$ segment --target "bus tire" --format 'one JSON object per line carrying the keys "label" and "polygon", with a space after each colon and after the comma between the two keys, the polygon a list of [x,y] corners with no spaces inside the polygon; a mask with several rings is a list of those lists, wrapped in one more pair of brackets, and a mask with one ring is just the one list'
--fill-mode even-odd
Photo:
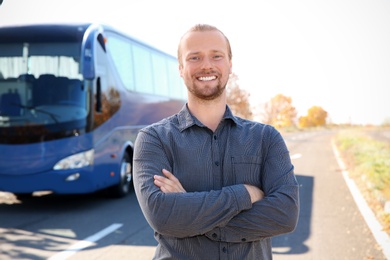
{"label": "bus tire", "polygon": [[117,184],[109,188],[109,195],[112,197],[117,198],[121,198],[125,196],[130,193],[132,185],[132,161],[130,157],[127,153],[125,153],[122,159],[120,167],[120,182]]}

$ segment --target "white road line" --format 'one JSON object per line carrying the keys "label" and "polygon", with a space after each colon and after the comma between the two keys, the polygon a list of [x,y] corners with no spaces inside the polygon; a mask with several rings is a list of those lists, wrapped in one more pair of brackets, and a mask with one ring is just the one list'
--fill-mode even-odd
{"label": "white road line", "polygon": [[348,171],[345,170],[346,168],[333,141],[332,142],[333,151],[338,162],[339,166],[342,169],[342,173],[345,181],[350,190],[351,193],[361,213],[372,233],[377,242],[381,247],[385,257],[390,260],[390,239],[386,232],[384,231],[382,226],[376,218],[374,213],[368,205],[355,183],[348,175]]}
{"label": "white road line", "polygon": [[293,154],[289,157],[292,159],[298,159],[302,157],[302,154],[298,153],[297,154]]}
{"label": "white road line", "polygon": [[93,245],[93,243],[97,241],[118,229],[119,228],[123,226],[123,224],[119,223],[115,223],[102,230],[91,236],[90,236],[83,240],[76,243],[67,249],[63,251],[56,254],[49,258],[49,260],[61,260],[66,259],[72,255],[83,249]]}

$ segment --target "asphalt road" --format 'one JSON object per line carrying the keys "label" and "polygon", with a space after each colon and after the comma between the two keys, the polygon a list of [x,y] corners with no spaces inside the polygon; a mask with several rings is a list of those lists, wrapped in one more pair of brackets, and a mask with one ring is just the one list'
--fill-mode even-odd
{"label": "asphalt road", "polygon": [[[156,245],[152,231],[142,215],[134,193],[120,200],[108,199],[102,194],[96,194],[80,196],[63,196],[47,195],[18,201],[10,194],[0,193],[0,259],[84,259],[151,259]],[[286,134],[285,138],[291,154],[300,186],[301,206],[300,217],[297,229],[293,233],[273,238],[274,259],[354,259],[371,259],[380,260],[385,258],[358,209],[343,178],[332,149],[331,140],[334,132],[328,131]]]}
{"label": "asphalt road", "polygon": [[298,226],[293,233],[272,239],[275,255],[274,259],[356,259],[386,259],[359,211],[342,175],[333,150],[331,140],[335,133],[331,131],[324,131],[320,132],[312,132],[284,135],[289,148],[298,180],[301,186],[300,193],[301,205]]}

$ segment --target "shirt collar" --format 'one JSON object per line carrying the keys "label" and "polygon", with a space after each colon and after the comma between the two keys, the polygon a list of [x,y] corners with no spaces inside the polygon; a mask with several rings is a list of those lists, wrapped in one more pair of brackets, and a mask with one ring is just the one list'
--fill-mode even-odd
{"label": "shirt collar", "polygon": [[[205,127],[196,117],[191,114],[188,108],[188,104],[185,104],[181,110],[178,114],[178,119],[179,127],[180,131],[183,131],[188,128],[194,125],[197,125],[201,127]],[[240,121],[233,114],[228,105],[226,105],[226,110],[224,115],[222,119],[222,121],[227,120],[231,120],[234,124],[239,125],[241,125]]]}

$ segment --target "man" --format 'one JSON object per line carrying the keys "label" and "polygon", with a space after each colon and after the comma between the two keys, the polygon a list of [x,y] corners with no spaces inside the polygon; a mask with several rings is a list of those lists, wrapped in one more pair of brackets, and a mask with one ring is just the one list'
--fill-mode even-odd
{"label": "man", "polygon": [[196,25],[182,36],[178,50],[179,70],[188,90],[188,102],[179,113],[141,130],[135,143],[134,160],[134,188],[142,210],[148,222],[155,231],[155,237],[158,243],[154,259],[272,259],[271,237],[293,231],[297,223],[299,203],[298,196],[298,187],[287,148],[280,134],[272,127],[233,116],[226,102],[226,93],[225,88],[232,69],[232,56],[229,41],[221,31],[211,25]]}

